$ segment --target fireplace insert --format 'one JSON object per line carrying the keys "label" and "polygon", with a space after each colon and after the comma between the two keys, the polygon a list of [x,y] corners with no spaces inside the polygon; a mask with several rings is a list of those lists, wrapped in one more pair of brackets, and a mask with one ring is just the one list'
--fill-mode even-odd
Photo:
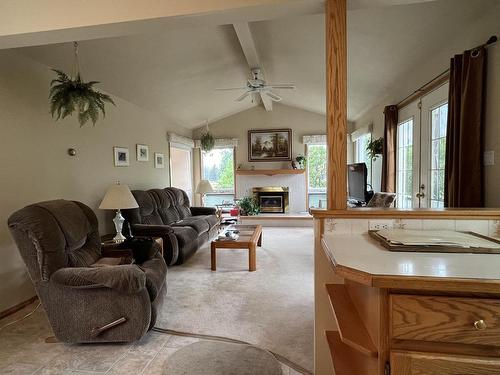
{"label": "fireplace insert", "polygon": [[261,208],[261,213],[283,213],[288,212],[288,198],[289,193],[288,191],[288,187],[256,187],[252,189],[252,190],[255,197],[259,203]]}

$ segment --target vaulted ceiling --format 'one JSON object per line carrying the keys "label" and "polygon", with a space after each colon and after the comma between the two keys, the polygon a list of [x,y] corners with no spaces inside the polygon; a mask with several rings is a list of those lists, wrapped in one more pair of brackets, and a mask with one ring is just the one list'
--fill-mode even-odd
{"label": "vaulted ceiling", "polygon": [[[102,89],[146,109],[157,112],[170,123],[190,128],[197,128],[207,120],[211,122],[260,104],[257,100],[234,101],[243,92],[215,91],[213,88],[243,86],[249,76],[249,65],[233,25],[202,24],[170,28],[161,31],[113,38],[80,41],[80,62],[83,78],[101,81]],[[421,1],[416,4],[372,7],[366,8],[366,0],[351,1],[348,17],[348,116],[352,121],[368,108],[377,104],[403,74],[410,72],[462,28],[498,4],[498,0],[449,0]],[[250,22],[249,28],[268,83],[294,83],[298,89],[292,91],[280,91],[284,104],[319,113],[325,113],[325,60],[324,15],[310,12],[305,15]],[[59,44],[18,49],[20,53],[44,64],[70,71],[72,62],[72,43]],[[386,3],[416,3],[412,0],[378,0]]]}

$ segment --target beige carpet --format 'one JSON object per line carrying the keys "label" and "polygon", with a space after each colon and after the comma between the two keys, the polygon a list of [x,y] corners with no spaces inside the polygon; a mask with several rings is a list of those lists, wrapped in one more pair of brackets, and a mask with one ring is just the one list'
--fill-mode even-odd
{"label": "beige carpet", "polygon": [[257,272],[248,272],[248,250],[217,250],[218,270],[214,272],[210,271],[210,252],[207,244],[199,252],[184,265],[170,268],[168,275],[168,289],[167,300],[158,318],[156,327],[197,334],[220,336],[247,342],[271,351],[281,356],[312,373],[313,367],[313,228],[264,228],[263,239],[263,246],[257,250]]}

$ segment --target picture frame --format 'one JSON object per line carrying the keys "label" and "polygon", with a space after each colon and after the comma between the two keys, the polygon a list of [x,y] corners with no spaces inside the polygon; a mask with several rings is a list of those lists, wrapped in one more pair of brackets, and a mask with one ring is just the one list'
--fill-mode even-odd
{"label": "picture frame", "polygon": [[129,149],[124,147],[113,147],[114,155],[114,166],[117,167],[126,167],[130,165]]}
{"label": "picture frame", "polygon": [[147,145],[137,144],[136,147],[136,157],[137,161],[142,162],[148,162],[149,160],[149,148]]}
{"label": "picture frame", "polygon": [[160,169],[166,168],[165,167],[165,155],[162,153],[154,153],[154,162],[155,168]]}
{"label": "picture frame", "polygon": [[292,129],[253,129],[248,131],[248,162],[262,162],[285,161],[292,161]]}

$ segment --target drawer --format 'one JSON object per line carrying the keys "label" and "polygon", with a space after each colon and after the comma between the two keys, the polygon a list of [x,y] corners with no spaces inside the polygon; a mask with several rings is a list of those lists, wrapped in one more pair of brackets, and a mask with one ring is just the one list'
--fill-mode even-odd
{"label": "drawer", "polygon": [[393,294],[390,298],[391,321],[390,326],[392,339],[450,343],[487,345],[500,347],[500,299],[485,299],[453,297],[411,295],[401,295]]}
{"label": "drawer", "polygon": [[500,361],[498,358],[478,357],[459,356],[411,352],[397,351],[391,353],[391,375],[500,375]]}

